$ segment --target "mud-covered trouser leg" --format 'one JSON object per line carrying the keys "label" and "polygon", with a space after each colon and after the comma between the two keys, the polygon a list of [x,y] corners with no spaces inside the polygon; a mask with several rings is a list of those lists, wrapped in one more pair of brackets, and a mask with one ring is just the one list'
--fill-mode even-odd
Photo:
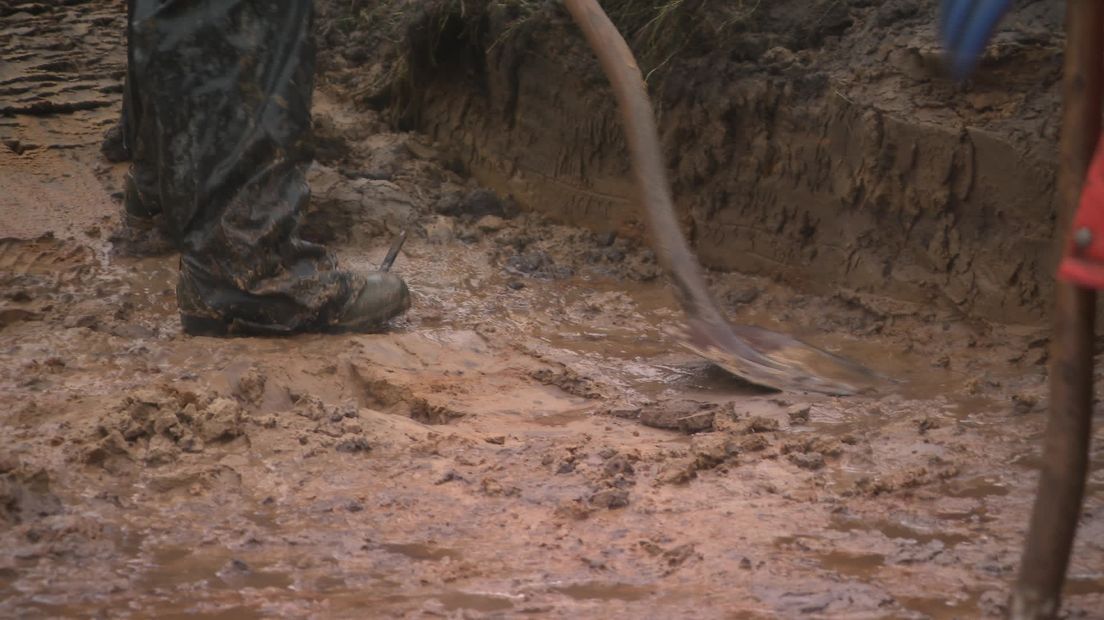
{"label": "mud-covered trouser leg", "polygon": [[350,274],[336,270],[333,256],[320,246],[303,241],[297,234],[298,216],[310,197],[304,174],[312,158],[309,144],[310,106],[313,84],[312,0],[133,0],[130,28],[130,121],[133,125],[133,179],[143,203],[161,212],[182,250],[178,302],[184,321],[213,321],[248,331],[291,332],[329,325],[353,292]]}

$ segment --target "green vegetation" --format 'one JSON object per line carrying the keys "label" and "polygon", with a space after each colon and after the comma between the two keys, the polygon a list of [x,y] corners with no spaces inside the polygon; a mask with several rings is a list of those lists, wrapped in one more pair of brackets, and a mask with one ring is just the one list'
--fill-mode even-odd
{"label": "green vegetation", "polygon": [[[642,69],[648,76],[665,67],[679,54],[691,53],[722,44],[760,9],[761,0],[599,0],[637,55]],[[349,3],[337,27],[344,32],[368,29],[395,44],[408,35],[412,20],[419,20],[436,30],[435,40],[443,33],[450,21],[457,19],[464,23],[466,31],[479,27],[478,21],[488,15],[505,16],[505,26],[488,42],[484,42],[488,51],[509,42],[529,28],[538,27],[556,12],[563,12],[560,0],[335,0],[338,4]]]}

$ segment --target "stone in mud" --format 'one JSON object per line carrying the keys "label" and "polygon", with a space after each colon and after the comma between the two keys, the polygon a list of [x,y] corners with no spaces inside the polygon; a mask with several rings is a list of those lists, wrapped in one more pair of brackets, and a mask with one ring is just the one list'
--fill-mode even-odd
{"label": "stone in mud", "polygon": [[205,449],[205,445],[202,439],[198,437],[190,430],[186,430],[177,441],[177,445],[183,451],[189,453],[200,453]]}
{"label": "stone in mud", "polygon": [[746,420],[739,421],[734,427],[734,432],[741,434],[747,434],[775,432],[779,430],[780,426],[777,420],[760,416],[754,416]]}
{"label": "stone in mud", "polygon": [[139,438],[150,435],[153,431],[155,419],[159,417],[163,410],[175,407],[175,403],[165,394],[157,390],[149,389],[142,389],[123,399],[120,415],[110,422],[122,435],[126,441],[134,441]]}
{"label": "stone in mud", "polygon": [[594,233],[593,236],[593,242],[602,247],[609,247],[613,245],[617,238],[617,235],[615,231],[604,231],[606,232]]}
{"label": "stone in mud", "polygon": [[359,453],[366,453],[371,450],[371,446],[365,438],[361,437],[355,437],[346,439],[338,443],[335,449],[339,452],[354,454]]}
{"label": "stone in mud", "polygon": [[627,490],[618,488],[606,488],[596,492],[590,497],[589,502],[592,506],[599,508],[615,509],[624,507],[629,505],[629,493]]}
{"label": "stone in mud", "polygon": [[738,444],[740,452],[758,452],[769,448],[771,444],[765,435],[761,434],[754,434],[743,437]]}
{"label": "stone in mud", "polygon": [[150,440],[145,452],[144,463],[149,466],[154,467],[168,464],[176,460],[179,454],[179,450],[170,438],[160,435],[154,435]]}
{"label": "stone in mud", "polygon": [[481,489],[484,494],[490,496],[500,496],[511,497],[520,495],[520,490],[516,487],[504,485],[497,480],[489,477],[481,480]]}
{"label": "stone in mud", "polygon": [[768,50],[761,56],[760,61],[765,65],[771,65],[779,68],[783,68],[794,63],[796,56],[790,49],[781,46],[777,46]]}
{"label": "stone in mud", "polygon": [[560,503],[556,508],[554,512],[556,517],[574,520],[585,520],[596,510],[586,502],[580,499],[572,499]]}
{"label": "stone in mud", "polygon": [[824,467],[825,463],[824,456],[819,453],[813,452],[811,453],[791,453],[788,457],[791,462],[801,468],[811,470],[818,470]]}
{"label": "stone in mud", "polygon": [[529,373],[531,377],[543,384],[557,387],[570,394],[584,398],[591,399],[601,398],[602,394],[594,381],[581,375],[572,369],[565,366],[557,368],[540,368]]}
{"label": "stone in mud", "polygon": [[113,456],[131,457],[130,451],[127,440],[118,429],[108,429],[100,428],[103,435],[94,446],[85,451],[81,458],[84,463],[90,465],[100,465]]}
{"label": "stone in mud", "polygon": [[237,383],[237,390],[239,395],[248,403],[259,406],[263,398],[267,379],[264,373],[257,366],[251,366],[242,374]]}
{"label": "stone in mud", "polygon": [[919,421],[917,425],[918,434],[922,435],[926,434],[928,431],[940,428],[943,425],[937,417],[927,416]]}
{"label": "stone in mud", "polygon": [[753,287],[740,287],[727,291],[724,295],[724,300],[728,305],[737,307],[749,304],[758,299],[761,293],[760,289]]}
{"label": "stone in mud", "polygon": [[635,281],[647,282],[653,280],[659,276],[660,270],[654,254],[651,250],[646,250],[642,252],[636,253],[624,261],[624,276]]}
{"label": "stone in mud", "polygon": [[721,433],[696,434],[691,440],[691,452],[694,456],[696,469],[700,470],[711,469],[735,457],[739,453],[739,449],[731,436]]}
{"label": "stone in mud", "polygon": [[603,466],[603,472],[606,477],[611,477],[622,476],[627,478],[635,475],[635,471],[630,459],[624,455],[619,454],[609,458]]}
{"label": "stone in mud", "polygon": [[456,224],[451,217],[446,217],[443,215],[433,215],[423,227],[425,230],[425,237],[429,243],[437,245],[445,245],[456,237]]}
{"label": "stone in mud", "polygon": [[[178,439],[181,435],[183,431],[179,419],[175,413],[166,408],[161,408],[153,415],[152,424],[153,435],[166,435],[174,439]],[[194,405],[187,405],[191,407],[194,409]]]}
{"label": "stone in mud", "polygon": [[235,400],[219,397],[211,403],[200,413],[199,428],[199,437],[206,442],[225,441],[240,436],[243,432],[243,412],[241,407]]}
{"label": "stone in mud", "polygon": [[15,470],[20,466],[20,461],[15,455],[7,453],[0,453],[0,474],[5,474]]}
{"label": "stone in mud", "polygon": [[247,563],[237,558],[228,561],[216,574],[225,584],[237,587],[241,587],[245,585],[245,579],[254,572]]}
{"label": "stone in mud", "polygon": [[781,449],[782,454],[802,453],[809,454],[815,453],[830,457],[836,457],[841,455],[843,451],[842,447],[838,441],[834,439],[818,436],[808,436],[789,441],[784,444]]}
{"label": "stone in mud", "polygon": [[625,259],[625,255],[623,251],[617,248],[611,247],[604,249],[601,255],[607,262],[615,264],[622,263]]}
{"label": "stone in mud", "polygon": [[487,215],[482,217],[475,223],[475,227],[482,233],[490,233],[502,230],[506,225],[506,221],[501,217],[494,215]]}
{"label": "stone in mud", "polygon": [[129,149],[123,136],[123,129],[121,124],[114,124],[104,134],[101,146],[101,153],[109,162],[118,163],[124,162],[129,160],[131,155]]}
{"label": "stone in mud", "polygon": [[1020,415],[1030,413],[1038,408],[1040,399],[1036,395],[1024,392],[1012,394],[1011,400],[1013,405],[1013,412]]}
{"label": "stone in mud", "polygon": [[792,425],[800,425],[808,423],[810,416],[811,406],[808,404],[797,404],[788,408],[787,415]]}
{"label": "stone in mud", "polygon": [[662,484],[669,484],[676,485],[685,484],[696,477],[697,468],[695,459],[683,458],[669,461],[665,464],[657,476],[657,483]]}
{"label": "stone in mud", "polygon": [[604,411],[603,414],[622,419],[639,419],[642,409],[638,407],[614,407]]}
{"label": "stone in mud", "polygon": [[714,404],[683,400],[662,402],[642,408],[639,415],[640,422],[646,426],[672,430],[678,430],[688,434],[706,431],[713,428],[714,419],[719,407]]}
{"label": "stone in mud", "polygon": [[669,575],[676,569],[682,566],[692,559],[701,560],[703,556],[696,551],[696,545],[693,543],[684,543],[663,552],[662,557],[666,565],[668,570],[664,571],[664,575]]}
{"label": "stone in mud", "polygon": [[562,279],[573,275],[572,268],[555,264],[552,257],[545,251],[534,250],[511,256],[506,262],[506,270],[532,277],[550,279]]}
{"label": "stone in mud", "polygon": [[434,207],[435,212],[445,215],[475,219],[490,215],[508,219],[518,215],[518,206],[510,199],[504,200],[492,191],[484,189],[477,189],[465,194],[452,193],[442,197]]}

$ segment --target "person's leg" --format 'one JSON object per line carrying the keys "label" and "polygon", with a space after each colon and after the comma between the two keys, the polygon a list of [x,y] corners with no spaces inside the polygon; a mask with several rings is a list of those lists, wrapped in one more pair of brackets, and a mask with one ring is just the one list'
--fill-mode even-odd
{"label": "person's leg", "polygon": [[284,333],[340,327],[375,329],[410,306],[406,286],[398,277],[383,273],[359,275],[337,269],[332,253],[298,238],[298,218],[310,195],[304,174],[312,158],[310,143],[310,105],[313,86],[312,0],[134,0],[130,56],[134,98],[130,120],[134,123],[133,166],[134,195],[149,212],[160,211],[182,251],[178,301],[185,329],[192,332],[229,331]]}

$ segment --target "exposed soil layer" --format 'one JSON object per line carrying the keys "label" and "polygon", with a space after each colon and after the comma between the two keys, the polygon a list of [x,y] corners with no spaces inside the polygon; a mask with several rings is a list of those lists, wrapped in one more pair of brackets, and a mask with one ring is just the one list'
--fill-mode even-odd
{"label": "exposed soil layer", "polygon": [[[1061,2],[1023,2],[1005,23],[974,81],[961,87],[943,77],[934,32],[936,2],[925,0],[790,0],[779,2],[639,2],[615,0],[604,3],[633,43],[656,100],[677,201],[704,263],[712,267],[778,278],[806,292],[829,293],[842,288],[953,308],[976,317],[1033,324],[1046,312],[1052,278],[1059,76],[1061,65]],[[407,2],[400,0],[321,2],[331,84],[358,101],[390,112],[401,122],[442,142],[479,181],[561,221],[601,231],[638,232],[640,217],[628,179],[627,159],[611,95],[595,62],[558,3],[494,0]]]}
{"label": "exposed soil layer", "polygon": [[[920,305],[859,292],[812,293],[755,275],[712,273],[711,282],[736,321],[789,331],[903,380],[896,390],[844,399],[764,392],[676,349],[660,327],[680,319],[648,249],[630,237],[552,222],[518,192],[513,199],[464,175],[469,166],[425,134],[396,131],[375,111],[359,111],[324,88],[314,104],[319,159],[310,176],[315,198],[304,226],[311,237],[334,245],[346,265],[377,265],[399,228],[414,230],[395,266],[416,295],[413,311],[386,334],[217,339],[182,336],[175,306],[176,259],[155,236],[121,226],[117,193],[125,167],[102,161],[98,138],[117,118],[123,19],[116,1],[0,2],[0,327],[0,617],[428,617],[963,618],[1000,616],[1015,572],[1034,489],[1046,400],[1046,331],[965,317],[956,306]],[[1097,425],[1089,486],[1062,613],[1071,618],[1100,618],[1104,595],[1104,434]],[[615,127],[600,106],[575,120],[598,123],[616,145]],[[579,205],[574,193],[538,194],[545,207]],[[915,175],[935,179],[935,164],[918,155]],[[784,226],[773,246],[795,249]],[[613,146],[597,155],[614,167]]]}

